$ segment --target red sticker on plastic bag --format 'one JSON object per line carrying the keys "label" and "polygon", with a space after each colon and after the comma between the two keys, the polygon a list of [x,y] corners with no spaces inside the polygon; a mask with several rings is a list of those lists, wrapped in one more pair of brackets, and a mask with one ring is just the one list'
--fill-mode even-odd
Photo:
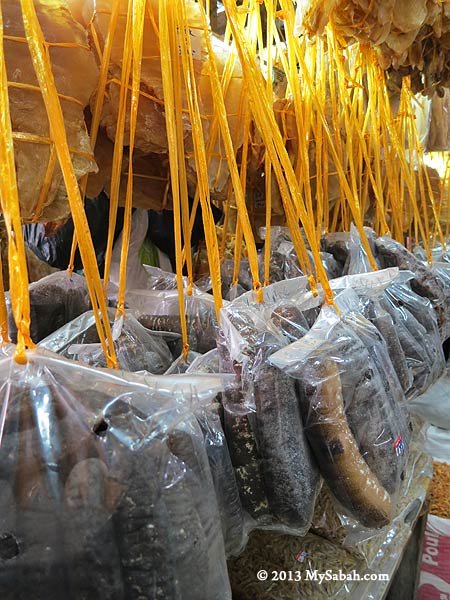
{"label": "red sticker on plastic bag", "polygon": [[401,435],[398,435],[398,436],[394,443],[394,447],[396,454],[396,456],[399,456],[403,454],[404,450],[404,445],[403,440]]}

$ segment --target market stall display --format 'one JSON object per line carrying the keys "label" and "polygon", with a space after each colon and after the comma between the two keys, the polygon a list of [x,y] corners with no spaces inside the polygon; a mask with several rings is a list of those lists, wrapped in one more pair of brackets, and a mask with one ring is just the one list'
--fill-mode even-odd
{"label": "market stall display", "polygon": [[[450,229],[446,59],[449,16],[446,3],[417,1],[412,8],[401,2],[229,0],[217,3],[177,0],[6,0],[0,7],[0,255],[0,551],[0,589],[8,600],[51,598],[177,600],[344,598],[382,600],[389,584],[378,575],[393,577],[426,507],[433,462],[424,452],[424,427],[417,413],[441,428],[446,422],[446,358],[450,341]],[[447,470],[440,453],[431,451],[436,465],[430,519],[448,517]],[[59,256],[58,271],[42,277],[29,274],[25,242]],[[370,576],[318,582],[306,574],[326,570]],[[89,218],[89,196],[100,199],[95,219]],[[211,30],[221,6],[221,36]],[[426,585],[441,575],[424,568]]]}

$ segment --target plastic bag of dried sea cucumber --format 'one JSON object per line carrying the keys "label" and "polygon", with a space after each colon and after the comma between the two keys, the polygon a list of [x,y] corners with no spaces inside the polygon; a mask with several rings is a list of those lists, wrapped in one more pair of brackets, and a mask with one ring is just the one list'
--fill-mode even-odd
{"label": "plastic bag of dried sea cucumber", "polygon": [[[361,313],[376,327],[388,346],[389,355],[403,389],[408,399],[413,398],[425,390],[443,374],[445,368],[443,351],[437,323],[437,317],[430,301],[416,294],[410,287],[410,282],[415,275],[409,271],[400,271],[396,266],[374,272],[368,271],[358,274],[350,275],[331,281],[330,285],[334,291],[352,289],[357,293],[360,299]],[[319,285],[318,290],[319,296],[324,297]]]}
{"label": "plastic bag of dried sea cucumber", "polygon": [[207,406],[222,388],[221,379],[208,377],[144,377],[90,368],[39,349],[27,352],[27,364],[19,365],[13,358],[14,346],[2,347],[0,362],[1,410],[4,418],[0,448],[0,513],[9,517],[1,519],[0,542],[0,588],[4,600],[18,600],[58,598],[94,600],[99,594],[110,600],[128,600],[169,598],[179,600],[227,600],[231,599],[219,515],[203,432],[192,409]]}
{"label": "plastic bag of dried sea cucumber", "polygon": [[[69,273],[65,271],[60,271],[47,276],[40,280],[29,285],[30,309],[31,322],[30,331],[32,340],[37,343],[61,327],[92,308],[85,278],[75,273]],[[8,324],[10,336],[13,342],[17,342],[17,328],[15,323],[8,293],[6,297],[8,312]]]}
{"label": "plastic bag of dried sea cucumber", "polygon": [[[307,441],[305,437],[294,380],[270,365],[269,358],[271,354],[287,344],[289,340],[273,322],[270,318],[277,304],[274,300],[276,289],[298,288],[298,279],[274,284],[266,289],[264,303],[258,307],[251,293],[242,296],[222,310],[221,320],[222,334],[218,343],[221,371],[235,373],[236,387],[223,393],[224,427],[240,491],[243,506],[255,526],[302,534],[309,528],[314,504],[320,485],[320,478]],[[281,291],[278,300],[287,299]],[[302,278],[302,284],[306,286],[306,278]]]}
{"label": "plastic bag of dried sea cucumber", "polygon": [[402,394],[398,379],[396,393],[384,385],[387,370],[392,372],[386,347],[373,326],[357,312],[359,306],[357,296],[348,289],[335,297],[340,314],[331,306],[324,306],[319,319],[304,338],[282,349],[270,357],[270,362],[298,380],[300,403],[306,434],[321,473],[334,496],[340,513],[346,515],[351,528],[374,529],[387,525],[393,517],[395,501],[408,453],[410,432],[409,422],[396,394]]}
{"label": "plastic bag of dried sea cucumber", "polygon": [[[248,522],[244,515],[235,474],[231,460],[229,448],[224,432],[223,391],[216,396],[217,404],[211,405],[196,412],[201,427],[205,438],[205,444],[218,501],[226,552],[227,556],[237,556],[245,546],[248,536]],[[197,356],[186,369],[186,375],[213,374],[219,374],[224,380],[224,390],[234,390],[234,377],[230,374],[220,373],[219,353],[217,348],[203,355]]]}
{"label": "plastic bag of dried sea cucumber", "polygon": [[[127,293],[126,302],[129,307],[137,317],[140,323],[151,331],[181,333],[181,325],[178,290],[132,290]],[[184,305],[188,335],[188,340],[191,350],[202,354],[214,348],[218,330],[218,326],[213,295],[201,292],[194,288],[190,297],[185,291]],[[181,354],[182,347],[181,342],[178,348],[174,350],[176,355]]]}
{"label": "plastic bag of dried sea cucumber", "polygon": [[[270,232],[270,258],[271,270],[274,274],[270,281],[272,283],[282,279],[289,279],[302,276],[304,273],[297,255],[289,228],[274,226]],[[329,279],[339,277],[342,273],[342,266],[335,259],[332,254],[325,252],[321,252],[322,264],[326,272]],[[314,260],[305,236],[303,236],[305,242],[306,250],[313,275],[315,276]],[[260,237],[266,240],[266,227],[260,228]]]}
{"label": "plastic bag of dried sea cucumber", "polygon": [[[108,310],[119,368],[128,371],[147,371],[154,374],[163,374],[171,364],[172,358],[168,345],[162,336],[148,331],[140,324],[132,314],[126,313],[125,317],[115,321],[115,309],[111,308]],[[106,367],[107,365],[102,346],[97,331],[93,311],[88,311],[50,335],[39,343],[41,347],[65,357],[70,358],[95,367]]]}
{"label": "plastic bag of dried sea cucumber", "polygon": [[247,529],[235,475],[220,418],[220,405],[211,405],[196,411],[196,415],[204,437],[205,447],[208,458],[219,508],[226,554],[227,556],[238,556],[245,546],[247,538]]}
{"label": "plastic bag of dried sea cucumber", "polygon": [[381,300],[381,305],[392,317],[409,368],[413,376],[413,383],[407,394],[408,399],[412,399],[427,390],[429,386],[439,379],[445,371],[445,360],[438,325],[436,313],[428,299],[420,296],[411,289],[410,282],[411,274],[407,272],[401,272],[399,278],[387,288]]}
{"label": "plastic bag of dried sea cucumber", "polygon": [[439,277],[426,265],[419,260],[400,243],[386,235],[375,239],[375,245],[380,259],[386,267],[395,266],[400,267],[398,269],[411,271],[414,275],[410,282],[411,289],[417,294],[430,300],[436,313],[437,321],[440,335],[442,340],[445,339],[447,328],[447,311],[446,296],[443,283]]}

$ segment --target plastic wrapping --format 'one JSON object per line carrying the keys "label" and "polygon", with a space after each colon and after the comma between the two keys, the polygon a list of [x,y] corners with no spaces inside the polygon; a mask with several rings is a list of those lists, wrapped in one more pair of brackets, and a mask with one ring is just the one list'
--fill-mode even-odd
{"label": "plastic wrapping", "polygon": [[336,261],[341,264],[343,269],[349,256],[350,248],[350,234],[345,232],[334,233],[328,234],[321,239],[321,246],[324,251],[333,255]]}
{"label": "plastic wrapping", "polygon": [[[126,302],[143,326],[151,331],[170,332],[181,334],[181,323],[180,319],[178,291],[174,289],[160,290],[131,290],[127,293]],[[188,334],[188,340],[191,350],[202,354],[214,348],[216,343],[218,327],[213,297],[194,288],[191,296],[185,295],[185,310]],[[181,343],[176,354],[181,354]]]}
{"label": "plastic wrapping", "polygon": [[[31,322],[30,331],[32,340],[37,343],[56,330],[74,319],[91,308],[91,304],[85,278],[74,273],[70,274],[66,271],[53,273],[36,282],[29,285],[30,309]],[[17,329],[13,316],[9,295],[7,293],[6,298],[8,310],[8,324],[11,341],[16,342]]]}
{"label": "plastic wrapping", "polygon": [[403,390],[406,394],[411,389],[414,379],[412,370],[408,366],[406,356],[401,344],[397,329],[391,316],[381,305],[379,298],[372,298],[368,297],[363,300],[363,315],[375,326],[387,345],[389,356]]}
{"label": "plastic wrapping", "polygon": [[219,508],[226,554],[228,556],[238,556],[246,544],[247,535],[244,516],[235,475],[220,418],[220,405],[216,404],[196,410],[196,415],[204,437],[205,447],[210,467]]}
{"label": "plastic wrapping", "polygon": [[195,358],[188,367],[187,372],[192,373],[213,374],[220,373],[220,368],[219,353],[217,347],[203,355],[200,355]]}
{"label": "plastic wrapping", "polygon": [[[128,247],[128,251],[126,271],[126,289],[145,288],[147,283],[147,274],[140,260],[139,253],[142,245],[146,237],[148,226],[148,214],[146,210],[140,209],[136,209],[133,214],[131,223],[130,242]],[[121,257],[123,241],[123,233],[122,231],[114,245],[112,252],[109,278],[112,283],[119,286],[120,274]]]}
{"label": "plastic wrapping", "polygon": [[165,375],[178,374],[182,374],[187,372],[192,363],[197,357],[202,356],[196,352],[189,351],[186,359],[183,354],[177,357],[170,366],[165,373]]}
{"label": "plastic wrapping", "polygon": [[[345,276],[330,282],[333,291],[352,289],[359,295],[361,312],[378,330],[387,344],[389,355],[403,389],[409,400],[422,392],[442,375],[444,368],[444,360],[435,312],[430,301],[412,291],[410,283],[415,275],[408,271],[400,271],[396,267],[370,272],[367,258],[359,243],[357,232],[349,246],[350,252],[349,267],[353,266],[361,273]],[[368,230],[370,244],[373,240]],[[320,287],[318,296],[323,297]]]}
{"label": "plastic wrapping", "polygon": [[[218,403],[198,410],[196,414],[204,436],[206,449],[213,479],[221,519],[225,548],[227,556],[233,556],[238,555],[245,545],[247,537],[247,529],[240,499],[238,487],[222,425],[223,417],[223,410],[221,405],[222,393],[218,393],[217,398]],[[218,350],[214,349],[203,355],[190,352],[186,363],[181,358],[174,363],[165,374],[184,373],[194,376],[201,374],[220,374]],[[222,374],[220,376],[224,381],[225,389],[234,389],[233,376]]]}
{"label": "plastic wrapping", "polygon": [[408,270],[414,272],[414,277],[411,281],[411,287],[414,292],[421,296],[430,300],[436,313],[439,330],[442,339],[445,339],[447,327],[447,312],[446,297],[443,284],[439,278],[428,267],[424,265],[411,253],[403,246],[399,243],[393,240],[388,236],[384,236],[376,239],[375,244],[380,257],[383,261],[385,266],[397,266],[402,270]]}
{"label": "plastic wrapping", "polygon": [[408,453],[410,432],[408,421],[402,402],[404,397],[388,355],[387,348],[377,330],[358,313],[359,302],[356,296],[348,290],[335,297],[341,312],[339,317],[333,307],[324,306],[318,321],[305,337],[271,356],[270,362],[299,380],[300,402],[306,433],[322,475],[336,499],[341,511],[349,517],[349,526],[354,520],[365,528],[379,528],[386,525],[392,520],[395,502]]}
{"label": "plastic wrapping", "polygon": [[311,531],[316,534],[326,538],[338,545],[344,547],[357,558],[364,559],[367,565],[373,565],[381,547],[391,535],[392,529],[396,530],[404,523],[418,499],[422,503],[426,496],[428,487],[433,471],[431,459],[427,453],[422,450],[423,446],[422,432],[419,424],[414,423],[414,434],[408,459],[405,469],[405,474],[402,480],[393,522],[384,528],[365,539],[349,534],[346,524],[342,522],[339,515],[335,509],[332,496],[327,487],[323,486],[316,503]]}
{"label": "plastic wrapping", "polygon": [[[287,598],[291,600],[300,600],[307,598],[322,600],[346,598],[357,585],[356,581],[339,581],[339,572],[350,574],[354,571],[361,575],[367,570],[363,561],[357,559],[344,549],[310,532],[304,537],[300,537],[264,531],[256,531],[251,534],[248,546],[243,554],[235,560],[227,562],[234,600],[276,600]],[[268,579],[261,581],[255,575],[262,570],[267,571]],[[320,582],[319,576],[314,580],[314,573],[335,575]],[[281,575],[277,577],[280,572],[286,572],[285,578]]]}
{"label": "plastic wrapping", "polygon": [[[347,266],[347,274],[351,275],[371,272],[372,270],[368,256],[362,244],[360,234],[352,222],[350,229],[350,235],[348,245],[349,250]],[[365,227],[364,229],[374,258],[376,261],[377,251],[374,241],[378,238],[372,229]]]}
{"label": "plastic wrapping", "polygon": [[445,340],[450,337],[450,264],[444,260],[444,254],[441,254],[439,260],[443,262],[433,262],[431,266],[431,270],[438,278],[442,284],[446,299],[445,304],[446,317],[445,326],[442,333],[442,339]]}
{"label": "plastic wrapping", "polygon": [[[277,281],[284,279],[291,279],[305,275],[302,270],[295,250],[289,228],[276,226],[271,228],[271,283]],[[323,266],[327,275],[328,279],[333,279],[342,275],[342,267],[329,252],[320,252]],[[305,243],[310,264],[314,275],[315,275],[314,262],[313,256],[311,252],[308,248],[308,243],[305,238]],[[266,235],[265,228],[260,228],[260,235],[264,240]]]}
{"label": "plastic wrapping", "polygon": [[[153,335],[142,326],[132,314],[127,314],[124,320],[115,321],[115,309],[109,308],[108,312],[112,329],[114,342],[119,368],[128,371],[139,371],[144,370],[154,374],[163,374],[169,367],[172,362],[172,356],[168,346],[163,337]],[[70,358],[95,367],[106,367],[106,359],[98,336],[93,312],[89,311],[56,331],[41,342],[40,346],[67,358]]]}
{"label": "plastic wrapping", "polygon": [[101,596],[113,600],[154,599],[158,598],[219,600],[231,598],[218,510],[202,431],[191,408],[211,401],[220,389],[220,383],[207,378],[147,377],[148,386],[139,379],[126,381],[117,373],[97,370],[39,351],[29,352],[27,365],[18,365],[12,358],[13,349],[0,359],[0,375],[4,421],[1,443],[0,478],[2,483],[0,501],[1,525],[2,568],[0,572],[0,586],[4,600],[65,598],[90,600]]}
{"label": "plastic wrapping", "polygon": [[407,282],[398,281],[389,286],[381,300],[381,306],[389,313],[393,320],[395,328],[409,368],[413,376],[413,383],[407,393],[407,398],[411,399],[422,393],[440,377],[445,372],[445,361],[435,312],[429,300],[421,297],[412,291]]}
{"label": "plastic wrapping", "polygon": [[[242,296],[223,310],[221,325],[223,329],[218,345],[221,371],[235,373],[237,381],[236,389],[224,393],[222,398],[224,410],[224,426],[244,508],[257,527],[266,527],[304,534],[308,528],[320,482],[317,470],[304,434],[294,380],[270,365],[269,358],[271,354],[286,344],[286,339],[270,318],[266,319],[285,295],[288,288],[297,289],[299,285],[298,279],[294,284],[286,282],[277,283],[265,290],[265,301],[263,305],[255,305],[252,292]],[[306,278],[302,278],[303,288],[306,284]]]}

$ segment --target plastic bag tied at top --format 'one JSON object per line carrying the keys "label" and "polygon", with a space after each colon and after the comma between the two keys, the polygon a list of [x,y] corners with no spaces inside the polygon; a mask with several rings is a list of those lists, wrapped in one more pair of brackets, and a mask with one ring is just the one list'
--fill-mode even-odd
{"label": "plastic bag tied at top", "polygon": [[95,370],[42,351],[28,352],[28,363],[22,366],[12,360],[13,349],[4,351],[0,360],[1,410],[4,420],[0,442],[0,586],[4,600],[63,598],[98,598],[98,594],[111,599],[164,598],[202,600],[231,598],[228,581],[220,520],[205,443],[204,433],[191,408],[207,405],[221,389],[219,380],[197,376],[186,379],[157,377],[142,379],[130,375],[128,382],[116,373]]}

